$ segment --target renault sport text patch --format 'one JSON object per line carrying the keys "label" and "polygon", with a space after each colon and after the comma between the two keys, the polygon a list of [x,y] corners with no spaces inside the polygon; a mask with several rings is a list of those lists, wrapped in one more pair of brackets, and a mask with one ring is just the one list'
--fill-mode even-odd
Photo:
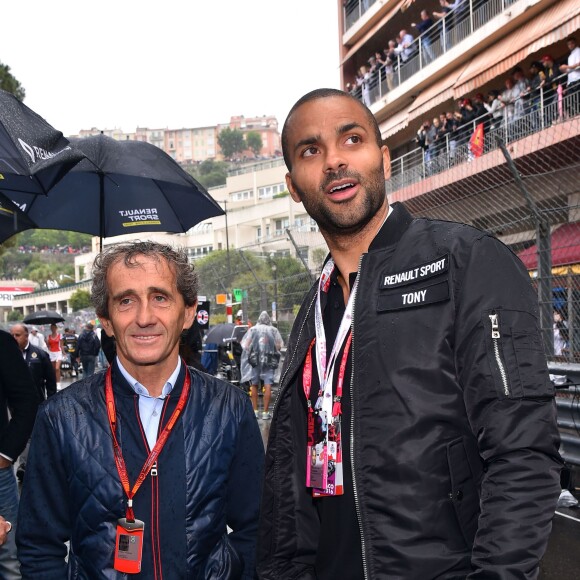
{"label": "renault sport text patch", "polygon": [[406,288],[393,292],[379,296],[377,304],[377,311],[380,312],[398,310],[423,306],[434,303],[444,301],[449,299],[449,288],[448,281],[445,280],[434,284],[418,287]]}
{"label": "renault sport text patch", "polygon": [[448,254],[427,263],[412,267],[407,270],[392,274],[384,274],[381,278],[381,289],[397,287],[424,280],[443,273],[447,271],[449,267],[449,256]]}

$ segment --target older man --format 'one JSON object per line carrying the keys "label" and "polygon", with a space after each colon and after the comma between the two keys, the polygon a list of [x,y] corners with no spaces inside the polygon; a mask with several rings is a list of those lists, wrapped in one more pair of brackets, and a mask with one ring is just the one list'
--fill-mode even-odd
{"label": "older man", "polygon": [[45,403],[38,414],[31,445],[19,516],[18,547],[24,577],[60,580],[74,573],[77,577],[119,579],[140,571],[140,578],[178,578],[251,579],[254,575],[256,534],[264,447],[249,398],[242,390],[185,366],[178,356],[180,333],[192,324],[196,311],[198,281],[185,252],[148,241],[116,245],[98,256],[93,269],[92,300],[105,332],[116,339],[116,359],[105,373],[99,373],[75,383]]}
{"label": "older man", "polygon": [[37,390],[39,402],[55,394],[57,390],[56,385],[56,375],[47,352],[31,344],[28,326],[24,324],[14,324],[10,329],[10,333],[16,341],[35,383]]}
{"label": "older man", "polygon": [[[10,329],[10,333],[16,341],[36,386],[38,403],[55,394],[57,389],[55,372],[49,357],[48,353],[30,343],[29,336],[29,330],[26,324],[15,324]],[[18,458],[16,475],[19,481],[23,482],[29,448],[28,444]]]}

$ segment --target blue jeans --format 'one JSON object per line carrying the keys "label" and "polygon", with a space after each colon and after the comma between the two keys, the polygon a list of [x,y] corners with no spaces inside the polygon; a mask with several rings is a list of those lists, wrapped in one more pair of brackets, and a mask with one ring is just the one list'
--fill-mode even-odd
{"label": "blue jeans", "polygon": [[95,371],[96,356],[91,355],[89,356],[81,356],[81,361],[83,368],[83,376],[86,377],[93,375]]}
{"label": "blue jeans", "polygon": [[0,577],[4,580],[18,580],[21,578],[19,561],[17,559],[15,538],[19,496],[14,469],[11,465],[10,467],[0,469],[0,515],[12,523],[12,531],[8,534],[6,543],[0,546]]}

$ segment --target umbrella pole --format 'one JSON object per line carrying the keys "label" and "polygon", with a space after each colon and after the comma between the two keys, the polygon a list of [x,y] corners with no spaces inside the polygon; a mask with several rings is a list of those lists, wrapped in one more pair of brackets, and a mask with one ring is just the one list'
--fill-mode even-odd
{"label": "umbrella pole", "polygon": [[99,171],[99,199],[100,203],[99,212],[99,225],[100,235],[99,248],[99,252],[102,252],[103,244],[103,240],[105,231],[104,212],[104,173],[101,171]]}

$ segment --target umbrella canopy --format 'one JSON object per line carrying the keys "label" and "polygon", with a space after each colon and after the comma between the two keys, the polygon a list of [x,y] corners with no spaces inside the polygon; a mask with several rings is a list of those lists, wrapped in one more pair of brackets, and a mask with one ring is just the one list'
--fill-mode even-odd
{"label": "umbrella canopy", "polygon": [[79,151],[71,148],[69,142],[63,135],[10,93],[0,90],[0,190],[6,192],[11,191],[44,194],[85,156]]}
{"label": "umbrella canopy", "polygon": [[15,234],[28,229],[35,228],[36,224],[13,203],[0,192],[0,244]]}
{"label": "umbrella canopy", "polygon": [[59,314],[55,311],[46,310],[42,310],[26,315],[22,321],[27,324],[36,324],[40,325],[47,324],[56,324],[60,322],[64,322],[64,318]]}
{"label": "umbrella canopy", "polygon": [[232,338],[234,331],[235,325],[232,323],[222,323],[224,324],[219,324],[209,329],[208,333],[206,335],[205,340],[206,344],[212,343],[215,344],[223,344],[225,340]]}
{"label": "umbrella canopy", "polygon": [[40,228],[75,231],[97,235],[103,238],[130,233],[153,232],[185,232],[201,221],[225,213],[202,186],[178,165],[170,156],[154,145],[139,141],[118,141],[103,135],[71,140],[71,145],[81,151],[87,157],[73,168],[50,192],[48,196],[32,196],[24,194],[9,195]]}

